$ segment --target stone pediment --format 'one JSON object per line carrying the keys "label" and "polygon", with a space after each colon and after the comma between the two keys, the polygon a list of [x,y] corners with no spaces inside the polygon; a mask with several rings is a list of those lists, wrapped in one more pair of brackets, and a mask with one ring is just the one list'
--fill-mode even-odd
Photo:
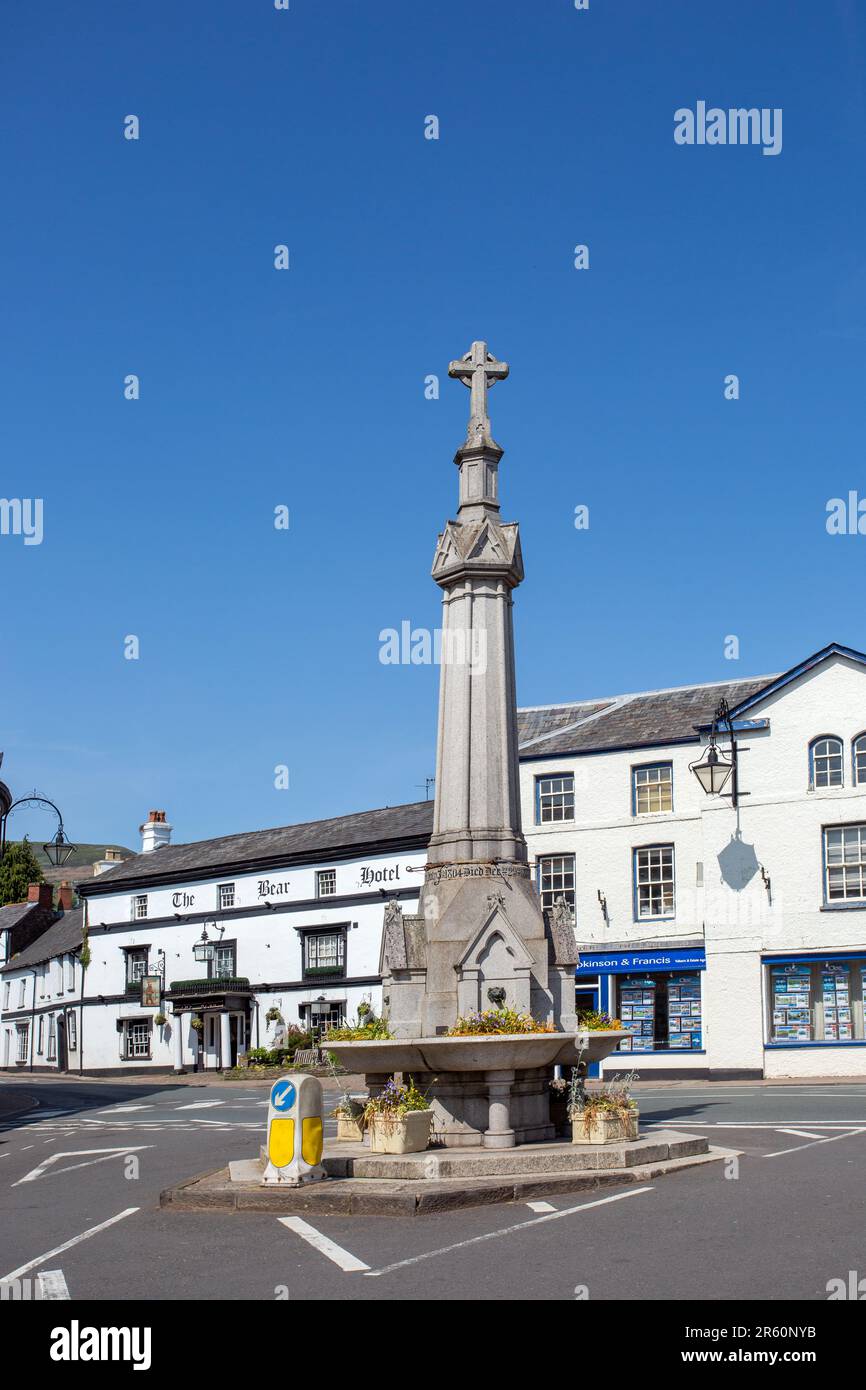
{"label": "stone pediment", "polygon": [[501,523],[489,516],[481,521],[462,523],[449,521],[439,539],[434,558],[432,574],[435,578],[461,570],[503,570],[509,573],[515,583],[519,583],[523,576],[523,565],[517,523]]}
{"label": "stone pediment", "polygon": [[483,923],[458,961],[456,967],[460,971],[480,969],[490,954],[496,937],[500,938],[502,945],[501,955],[508,957],[511,969],[516,973],[530,969],[534,962],[534,958],[508,919],[500,895],[491,893],[488,899],[490,910]]}

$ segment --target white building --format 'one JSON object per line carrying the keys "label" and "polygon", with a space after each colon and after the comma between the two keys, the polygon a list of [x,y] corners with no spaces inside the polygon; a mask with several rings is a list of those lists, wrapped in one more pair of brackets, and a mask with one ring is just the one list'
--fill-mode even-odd
{"label": "white building", "polygon": [[[84,973],[78,963],[70,986],[54,950],[56,927],[0,970],[7,1005],[2,1013],[3,1066],[39,1069],[63,1066],[96,1074],[223,1067],[234,1064],[240,1051],[276,1043],[284,1025],[319,1028],[354,1017],[362,999],[380,1003],[379,958],[384,898],[395,897],[413,911],[432,822],[432,801],[272,830],[247,833],[184,845],[172,845],[164,812],[152,812],[142,827],[142,853],[77,886],[82,899],[87,938],[90,960]],[[69,1046],[63,1051],[39,1049],[39,1038],[63,1005]],[[46,972],[50,987],[44,994],[36,980]],[[73,1015],[74,1048],[67,1018]],[[265,1016],[274,1009],[281,1018],[271,1021]]]}
{"label": "white building", "polygon": [[[628,1055],[617,1054],[606,1069],[635,1065],[643,1076],[782,1077],[865,1073],[864,976],[866,969],[866,655],[833,644],[785,674],[520,711],[522,821],[545,907],[561,895],[574,907],[580,955],[577,1002],[616,1013],[633,1033]],[[3,992],[1,1064],[10,1068],[60,1066],[62,1055],[48,1055],[49,1016],[64,1014],[67,1067],[100,1073],[222,1066],[247,1047],[274,1045],[276,1026],[265,1018],[275,1008],[285,1022],[317,1027],[353,1016],[364,997],[381,1008],[380,957],[384,898],[396,896],[407,914],[414,913],[432,820],[432,801],[295,826],[175,846],[161,812],[143,825],[143,853],[80,885],[87,918],[90,966],[69,966],[70,938],[47,935],[0,969]],[[738,802],[704,793],[689,764],[705,757],[710,725],[721,698],[730,706],[738,753]],[[153,976],[161,994],[142,1006],[143,976]],[[212,960],[197,962],[193,948],[205,932]],[[720,755],[729,757],[729,735],[719,730]],[[39,1050],[39,1017],[44,1015],[44,1052]],[[192,1019],[204,1021],[200,1042]]]}
{"label": "white building", "polygon": [[[561,892],[576,910],[579,1004],[611,1011],[633,1032],[631,1054],[606,1063],[606,1071],[628,1064],[645,1076],[775,1077],[849,1075],[866,1072],[864,994],[866,963],[866,655],[832,644],[783,675],[647,693],[521,712],[522,818],[546,906]],[[729,796],[707,796],[688,765],[706,754],[707,732],[720,698],[730,705],[738,751],[739,803],[735,810]],[[728,757],[729,737],[719,732],[720,754]]]}

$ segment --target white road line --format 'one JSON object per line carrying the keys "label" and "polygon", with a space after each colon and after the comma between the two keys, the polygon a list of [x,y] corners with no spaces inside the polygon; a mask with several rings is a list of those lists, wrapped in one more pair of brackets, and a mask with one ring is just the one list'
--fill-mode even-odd
{"label": "white road line", "polygon": [[319,1232],[313,1227],[298,1217],[277,1218],[280,1223],[294,1232],[345,1272],[369,1271],[370,1267]]}
{"label": "white road line", "polygon": [[550,1203],[543,1201],[531,1201],[526,1204],[531,1210],[537,1213],[553,1212],[557,1209]]}
{"label": "white road line", "polygon": [[408,1266],[479,1243],[511,1234],[519,1233],[538,1225],[588,1210],[654,1191],[651,1185],[572,1207],[559,1210],[454,1244],[391,1264],[378,1270],[370,1270],[366,1277],[378,1277]]}
{"label": "white road line", "polygon": [[822,1138],[821,1135],[801,1129],[787,1128],[780,1128],[776,1131],[781,1134],[788,1134],[807,1139],[814,1140]]}
{"label": "white road line", "polygon": [[[778,1130],[786,1123],[821,1129],[843,1128],[847,1131],[866,1128],[866,1121],[801,1121],[797,1120],[772,1122],[695,1122],[676,1119],[676,1126],[684,1128],[724,1128]],[[651,1122],[644,1127],[651,1128],[670,1129],[671,1122]]]}
{"label": "white road line", "polygon": [[146,1110],[150,1110],[154,1108],[152,1104],[124,1104],[97,1112],[101,1115],[112,1115],[116,1114],[123,1115],[133,1111]]}
{"label": "white road line", "polygon": [[226,1103],[222,1100],[213,1100],[209,1101],[200,1101],[174,1107],[176,1110],[180,1111],[204,1108],[211,1108],[224,1105]]}
{"label": "white road line", "polygon": [[59,1300],[70,1301],[70,1294],[62,1270],[40,1272],[37,1276],[37,1284],[39,1291],[38,1297],[43,1300]]}
{"label": "white road line", "polygon": [[862,1134],[863,1130],[850,1130],[846,1133],[835,1134],[825,1138],[819,1139],[811,1143],[807,1143],[784,1150],[762,1155],[765,1158],[771,1158],[784,1155],[792,1152],[796,1152],[806,1148],[837,1141],[843,1138],[851,1137],[855,1134]]}
{"label": "white road line", "polygon": [[0,1284],[11,1281],[22,1276],[57,1255],[61,1254],[138,1211],[139,1207],[131,1207],[122,1211],[108,1220],[90,1228],[68,1241],[21,1266],[0,1278]]}
{"label": "white road line", "polygon": [[59,1175],[107,1161],[112,1158],[119,1157],[134,1153],[138,1150],[155,1146],[136,1145],[106,1150],[83,1150],[57,1153],[48,1157],[34,1169],[10,1186],[15,1186],[34,1181],[41,1177],[55,1164],[67,1156],[75,1158],[86,1155],[100,1155],[100,1157],[86,1157],[84,1162],[75,1163],[57,1171]]}

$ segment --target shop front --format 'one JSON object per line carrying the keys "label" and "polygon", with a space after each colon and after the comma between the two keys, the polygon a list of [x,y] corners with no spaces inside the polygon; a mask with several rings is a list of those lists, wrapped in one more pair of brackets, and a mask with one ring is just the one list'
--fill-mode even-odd
{"label": "shop front", "polygon": [[804,953],[767,956],[763,958],[765,1076],[802,1076],[859,1075],[866,1072],[866,951],[822,954]]}
{"label": "shop front", "polygon": [[577,997],[597,997],[599,1009],[619,1019],[628,1036],[610,1059],[604,1070],[622,1069],[621,1054],[650,1065],[650,1069],[668,1074],[676,1067],[688,1073],[705,1065],[703,974],[706,969],[705,947],[698,943],[673,949],[651,946],[603,951],[581,950],[576,976]]}

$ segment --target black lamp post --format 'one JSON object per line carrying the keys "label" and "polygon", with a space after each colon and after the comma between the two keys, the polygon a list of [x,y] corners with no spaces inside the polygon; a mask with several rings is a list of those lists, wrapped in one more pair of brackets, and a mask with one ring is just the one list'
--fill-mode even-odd
{"label": "black lamp post", "polygon": [[77,848],[66,837],[61,813],[55,804],[48,799],[37,794],[35,790],[32,794],[12,802],[0,817],[0,860],[4,857],[6,846],[8,817],[16,807],[23,805],[47,805],[54,811],[58,820],[58,827],[52,839],[43,846],[43,850],[53,867],[62,868]]}
{"label": "black lamp post", "polygon": [[[715,712],[711,728],[709,746],[705,757],[691,764],[690,769],[695,775],[707,795],[720,795],[730,779],[731,783],[730,797],[734,808],[738,806],[738,782],[737,749],[733,726],[727,702],[722,697]],[[730,737],[731,755],[729,761],[720,754],[716,740],[718,726],[726,726]]]}

